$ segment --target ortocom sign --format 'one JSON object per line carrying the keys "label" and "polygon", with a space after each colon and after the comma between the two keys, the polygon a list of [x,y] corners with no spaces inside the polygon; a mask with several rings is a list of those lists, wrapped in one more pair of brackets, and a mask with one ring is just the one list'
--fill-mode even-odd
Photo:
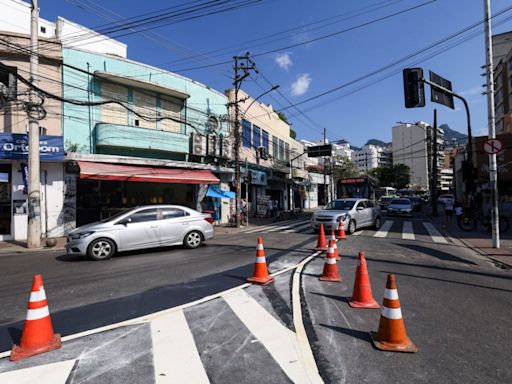
{"label": "ortocom sign", "polygon": [[[28,135],[24,134],[18,134],[0,133],[0,159],[21,160],[27,160],[29,147],[28,144]],[[42,135],[40,138],[40,143],[39,148],[41,161],[64,161],[64,145],[62,136],[50,136]]]}

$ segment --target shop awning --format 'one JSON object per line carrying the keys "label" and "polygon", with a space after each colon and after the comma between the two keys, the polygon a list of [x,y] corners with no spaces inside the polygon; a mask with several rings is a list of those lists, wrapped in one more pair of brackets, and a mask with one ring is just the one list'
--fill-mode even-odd
{"label": "shop awning", "polygon": [[80,169],[80,179],[110,180],[142,182],[172,183],[195,184],[217,184],[221,181],[208,170],[175,169],[154,167],[146,167],[105,163],[101,163],[78,161]]}
{"label": "shop awning", "polygon": [[206,196],[212,197],[215,198],[219,198],[232,199],[236,197],[236,193],[229,191],[224,191],[220,190],[217,186],[209,186],[208,189]]}

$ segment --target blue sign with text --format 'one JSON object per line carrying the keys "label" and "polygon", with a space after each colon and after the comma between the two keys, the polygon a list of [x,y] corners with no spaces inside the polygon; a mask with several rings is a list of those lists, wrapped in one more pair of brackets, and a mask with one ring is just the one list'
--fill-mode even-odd
{"label": "blue sign with text", "polygon": [[[0,133],[0,159],[21,160],[28,160],[28,134],[20,134]],[[64,161],[64,142],[62,136],[53,136],[41,135],[39,149],[41,161]]]}

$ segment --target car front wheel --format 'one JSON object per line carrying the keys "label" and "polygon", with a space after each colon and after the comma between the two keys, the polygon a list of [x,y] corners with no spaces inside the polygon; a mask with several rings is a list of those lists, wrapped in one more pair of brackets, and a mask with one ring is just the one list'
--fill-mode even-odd
{"label": "car front wheel", "polygon": [[356,224],[354,220],[350,220],[350,221],[348,225],[347,231],[349,234],[353,234],[356,230]]}
{"label": "car front wheel", "polygon": [[194,249],[198,247],[202,244],[203,240],[203,235],[198,231],[191,231],[186,235],[184,239],[184,246],[190,249]]}
{"label": "car front wheel", "polygon": [[93,241],[89,246],[87,251],[87,255],[89,259],[97,261],[110,259],[114,255],[116,251],[116,247],[115,243],[111,240],[106,238],[100,238]]}

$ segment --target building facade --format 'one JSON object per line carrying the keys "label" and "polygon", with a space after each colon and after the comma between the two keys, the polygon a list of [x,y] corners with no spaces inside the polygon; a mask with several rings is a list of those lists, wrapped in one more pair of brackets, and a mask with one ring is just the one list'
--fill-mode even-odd
{"label": "building facade", "polygon": [[[497,36],[504,36],[499,40],[495,35],[493,38],[493,47],[499,47],[499,55],[495,58],[498,60],[494,62],[495,68],[494,74],[495,88],[494,98],[495,102],[496,134],[512,133],[512,33],[505,34]],[[510,38],[505,39],[506,35]]]}
{"label": "building facade", "polygon": [[352,161],[356,164],[361,172],[367,172],[372,169],[379,167],[388,167],[392,166],[392,153],[390,148],[371,144],[365,144],[362,148],[358,150],[354,150],[353,155]]}

